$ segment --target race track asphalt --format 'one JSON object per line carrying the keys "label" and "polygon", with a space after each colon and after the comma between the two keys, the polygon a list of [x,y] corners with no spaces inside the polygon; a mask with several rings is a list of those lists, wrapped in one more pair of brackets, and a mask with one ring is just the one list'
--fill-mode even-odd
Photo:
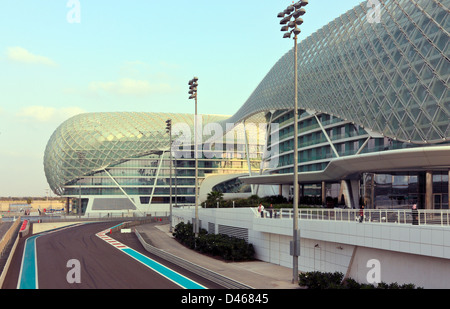
{"label": "race track asphalt", "polygon": [[[36,251],[39,289],[182,289],[179,285],[167,279],[145,265],[99,238],[95,234],[117,224],[119,222],[109,222],[105,223],[87,223],[41,234],[36,240]],[[210,289],[220,289],[221,287],[183,269],[160,260],[146,251],[139,242],[134,234],[125,234],[115,233],[109,236],[117,239],[136,251],[162,264]],[[20,239],[2,289],[16,289],[21,267],[24,245],[27,238]],[[70,283],[67,279],[67,275],[72,268],[68,267],[68,261],[77,260],[80,264],[80,282]]]}

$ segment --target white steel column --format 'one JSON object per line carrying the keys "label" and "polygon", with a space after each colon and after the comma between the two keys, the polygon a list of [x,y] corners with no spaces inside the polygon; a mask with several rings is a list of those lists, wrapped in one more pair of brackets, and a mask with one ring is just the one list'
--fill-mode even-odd
{"label": "white steel column", "polygon": [[134,201],[126,192],[114,178],[106,169],[103,169],[105,172],[111,179],[122,192],[130,201],[136,208],[136,210],[141,211],[138,207]]}
{"label": "white steel column", "polygon": [[152,200],[155,190],[161,167],[164,160],[164,157],[166,152],[164,150],[163,153],[161,155],[160,163],[159,163],[157,171],[152,189],[152,192],[150,197],[149,206],[151,206],[152,202]]}
{"label": "white steel column", "polygon": [[316,120],[318,123],[329,144],[335,154],[338,158],[340,157],[331,140],[326,132],[326,131],[318,118],[316,114],[314,115],[316,119]]}

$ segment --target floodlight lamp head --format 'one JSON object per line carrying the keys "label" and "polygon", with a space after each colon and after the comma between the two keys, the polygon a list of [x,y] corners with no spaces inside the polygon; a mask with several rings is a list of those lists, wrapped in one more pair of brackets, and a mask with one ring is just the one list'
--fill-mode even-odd
{"label": "floodlight lamp head", "polygon": [[198,77],[195,77],[189,81],[188,85],[192,86],[193,85],[198,81]]}
{"label": "floodlight lamp head", "polygon": [[302,8],[298,10],[292,14],[294,18],[296,18],[297,20],[298,17],[303,16],[306,12],[307,11],[303,8]]}
{"label": "floodlight lamp head", "polygon": [[289,16],[287,16],[283,18],[280,22],[281,25],[285,25],[286,24],[290,21],[291,17]]}

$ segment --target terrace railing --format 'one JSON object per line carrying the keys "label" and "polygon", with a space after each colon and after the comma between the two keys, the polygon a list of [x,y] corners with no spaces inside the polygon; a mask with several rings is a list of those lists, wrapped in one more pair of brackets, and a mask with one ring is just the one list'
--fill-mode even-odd
{"label": "terrace railing", "polygon": [[[298,210],[300,220],[344,221],[351,222],[356,222],[400,224],[431,225],[450,226],[450,210],[446,209],[438,210],[429,210],[419,209],[415,215],[411,209],[366,209],[361,213],[361,209],[346,209],[336,208],[332,209],[320,208],[312,208],[304,209],[302,208]],[[293,209],[275,209],[271,210],[265,209],[263,218],[282,219],[293,219]],[[256,210],[255,212],[257,216],[260,216]]]}

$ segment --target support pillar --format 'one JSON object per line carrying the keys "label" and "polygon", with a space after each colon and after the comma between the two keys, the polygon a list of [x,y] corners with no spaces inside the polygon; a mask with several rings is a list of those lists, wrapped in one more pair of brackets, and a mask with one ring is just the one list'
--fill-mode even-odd
{"label": "support pillar", "polygon": [[321,184],[321,191],[322,205],[326,205],[326,185],[325,181],[322,181]]}
{"label": "support pillar", "polygon": [[299,187],[299,205],[300,205],[302,201],[303,203],[303,199],[305,195],[304,190],[304,188],[305,184],[300,184]]}
{"label": "support pillar", "polygon": [[450,169],[448,172],[448,191],[447,193],[448,199],[447,203],[450,210]]}
{"label": "support pillar", "polygon": [[425,201],[425,209],[433,209],[433,175],[432,171],[427,171],[426,174],[426,182]]}
{"label": "support pillar", "polygon": [[359,208],[359,191],[360,193],[359,187],[359,183],[360,183],[359,179],[353,179],[351,180],[346,180],[344,181],[345,185],[345,187],[343,191],[344,197],[346,201],[347,206],[351,208]]}

